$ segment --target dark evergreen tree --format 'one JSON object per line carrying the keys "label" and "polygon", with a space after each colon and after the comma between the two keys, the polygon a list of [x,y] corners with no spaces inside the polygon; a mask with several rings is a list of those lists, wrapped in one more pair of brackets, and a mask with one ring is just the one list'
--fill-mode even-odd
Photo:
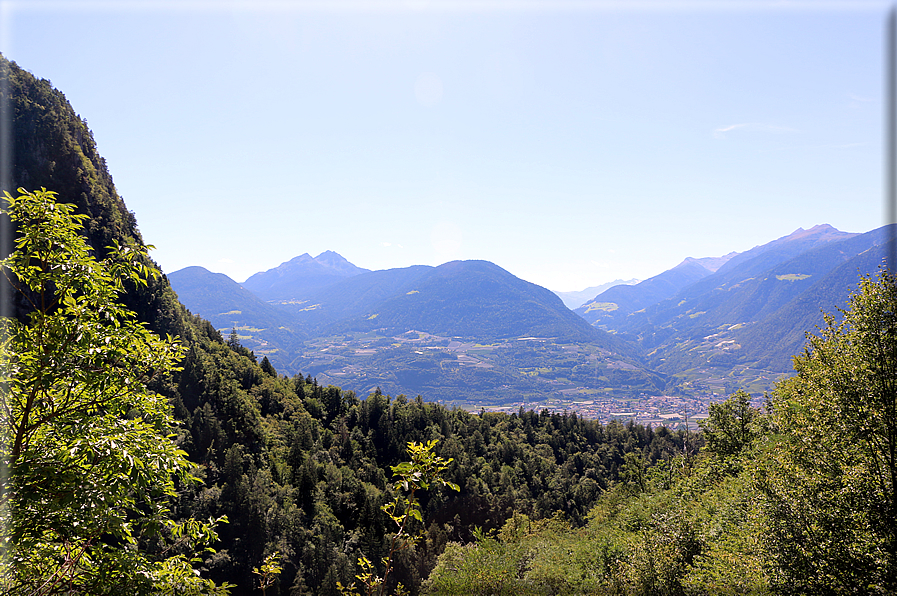
{"label": "dark evergreen tree", "polygon": [[276,377],[277,373],[274,367],[270,362],[266,355],[262,361],[260,365],[262,372],[270,376]]}

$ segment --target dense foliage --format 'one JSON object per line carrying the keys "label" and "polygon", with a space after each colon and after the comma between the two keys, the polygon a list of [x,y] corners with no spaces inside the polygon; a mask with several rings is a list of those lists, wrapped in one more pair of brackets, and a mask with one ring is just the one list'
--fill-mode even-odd
{"label": "dense foliage", "polygon": [[580,525],[602,491],[627,473],[683,452],[685,433],[615,423],[605,426],[571,414],[520,412],[516,414],[473,414],[402,396],[393,399],[376,392],[363,401],[337,388],[319,386],[312,379],[266,375],[236,347],[209,340],[203,347],[192,346],[179,378],[179,394],[189,433],[181,444],[202,467],[206,486],[182,499],[182,510],[200,517],[227,515],[231,523],[221,529],[221,552],[207,562],[214,578],[247,586],[251,581],[251,568],[276,549],[284,555],[280,584],[286,593],[335,593],[336,582],[351,583],[359,556],[378,561],[388,553],[390,524],[379,508],[397,495],[388,481],[388,469],[406,459],[405,443],[438,440],[438,456],[454,459],[444,474],[446,480],[459,485],[462,492],[429,491],[420,497],[426,538],[414,548],[403,552],[395,567],[395,579],[416,590],[448,540],[470,541],[474,526],[496,529],[516,511],[540,518],[560,511]]}
{"label": "dense foliage", "polygon": [[49,191],[13,195],[6,194],[3,211],[18,229],[14,252],[0,263],[4,279],[30,309],[21,319],[3,319],[0,358],[4,396],[0,413],[0,461],[7,474],[0,481],[0,585],[4,594],[140,594],[166,590],[187,593],[217,593],[220,589],[196,576],[189,557],[197,544],[214,540],[213,524],[171,520],[167,504],[176,494],[176,485],[194,481],[186,455],[168,437],[175,422],[168,399],[146,388],[152,378],[169,374],[182,355],[175,339],[162,340],[135,321],[132,313],[115,301],[127,282],[142,285],[152,272],[141,263],[142,246],[111,246],[103,263],[95,260],[79,233],[83,217],[72,216],[73,205],[57,203]]}
{"label": "dense foliage", "polygon": [[587,594],[722,594],[766,593],[769,582],[756,548],[758,510],[747,479],[734,471],[742,466],[742,455],[722,458],[704,452],[697,456],[680,456],[647,469],[631,468],[631,473],[600,496],[584,527],[575,529],[562,517],[538,520],[525,515],[514,515],[497,534],[482,533],[475,542],[449,544],[426,583],[427,593],[443,595],[480,594],[572,595]]}
{"label": "dense foliage", "polygon": [[796,376],[778,385],[774,403],[774,420],[778,431],[757,475],[758,488],[766,504],[768,524],[763,536],[776,577],[792,593],[850,592],[893,593],[897,588],[897,288],[893,275],[882,271],[878,279],[864,278],[839,320],[829,315],[818,336],[811,336],[807,350],[795,359]]}

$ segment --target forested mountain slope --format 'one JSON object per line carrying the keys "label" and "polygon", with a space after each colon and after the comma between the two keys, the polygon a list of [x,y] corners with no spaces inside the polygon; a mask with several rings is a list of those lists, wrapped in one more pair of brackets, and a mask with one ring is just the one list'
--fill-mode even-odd
{"label": "forested mountain slope", "polygon": [[843,262],[881,242],[884,236],[876,230],[865,234],[847,234],[838,232],[829,226],[817,226],[821,234],[794,234],[770,243],[772,247],[749,259],[732,259],[712,275],[684,288],[668,301],[653,305],[641,316],[631,317],[618,329],[624,332],[640,329],[646,321],[655,326],[663,326],[684,313],[704,312],[708,315],[692,319],[696,325],[711,326],[729,321],[742,322],[760,320],[801,294],[811,285]]}
{"label": "forested mountain slope", "polygon": [[452,336],[494,338],[502,339],[529,336],[553,337],[564,341],[588,341],[612,343],[607,333],[592,328],[566,308],[555,294],[535,284],[521,280],[494,264],[484,261],[453,261],[436,267],[422,270],[421,275],[381,301],[369,301],[360,315],[337,322],[332,328],[358,330],[385,327],[400,333],[412,329]]}
{"label": "forested mountain slope", "polygon": [[[36,189],[43,187],[57,192],[64,201],[77,205],[77,211],[88,216],[83,233],[99,258],[106,256],[106,248],[115,241],[143,243],[134,214],[129,211],[116,191],[104,160],[99,154],[86,122],[75,113],[62,92],[53,88],[49,81],[37,79],[0,55],[0,74],[8,81],[9,105],[12,112],[11,167],[8,178],[9,191],[14,192],[17,188]],[[163,277],[149,282],[147,287],[136,287],[126,296],[127,306],[157,333],[190,337],[194,331],[186,322],[185,311]],[[17,302],[15,315],[20,316],[26,305]]]}
{"label": "forested mountain slope", "polygon": [[608,289],[574,311],[594,326],[600,327],[613,328],[615,323],[626,318],[630,314],[669,298],[685,287],[711,274],[710,270],[705,267],[696,259],[688,258],[672,269],[634,285],[619,285]]}
{"label": "forested mountain slope", "polygon": [[804,292],[757,322],[738,331],[738,342],[744,347],[745,353],[741,356],[745,360],[755,360],[759,365],[789,371],[793,355],[800,353],[806,340],[806,332],[815,333],[822,324],[822,312],[838,316],[839,310],[846,306],[846,288],[853,289],[857,287],[859,275],[868,275],[877,271],[895,252],[895,238],[897,227],[892,224],[858,237],[870,239],[875,244],[851,258],[846,258],[832,270],[821,276]]}
{"label": "forested mountain slope", "polygon": [[[791,356],[802,349],[805,331],[822,323],[821,311],[832,312],[846,302],[850,283],[856,283],[857,274],[873,274],[886,255],[885,245],[894,230],[883,228],[862,234],[841,232],[827,225],[819,225],[807,230],[800,229],[785,237],[728,258],[715,272],[697,273],[687,282],[682,271],[689,261],[637,286],[612,288],[576,311],[595,325],[616,332],[620,337],[637,343],[645,365],[660,372],[687,378],[696,374],[727,375],[726,371],[749,368],[784,374],[791,370]],[[673,293],[669,284],[666,298],[653,291],[639,291],[640,286],[655,288],[660,282],[671,278],[681,280],[681,286]],[[691,270],[699,264],[691,262]]]}
{"label": "forested mountain slope", "polygon": [[[886,256],[884,244],[889,237],[888,228],[882,228],[864,234],[848,235],[846,239],[823,242],[790,258],[775,262],[769,251],[754,259],[725,268],[685,289],[670,300],[655,305],[628,319],[620,331],[638,336],[644,351],[652,354],[649,362],[663,371],[688,369],[709,362],[717,366],[748,365],[784,372],[791,371],[791,356],[801,350],[804,342],[803,333],[822,323],[822,311],[830,312],[846,303],[850,286],[855,284],[859,274],[873,274]],[[796,252],[779,250],[775,253],[780,257]]]}
{"label": "forested mountain slope", "polygon": [[220,329],[234,326],[242,320],[250,320],[253,324],[275,329],[288,325],[298,331],[295,320],[283,311],[262,300],[223,274],[213,273],[202,267],[193,266],[179,270],[168,275],[169,282],[176,291],[182,303],[191,305],[194,310]]}

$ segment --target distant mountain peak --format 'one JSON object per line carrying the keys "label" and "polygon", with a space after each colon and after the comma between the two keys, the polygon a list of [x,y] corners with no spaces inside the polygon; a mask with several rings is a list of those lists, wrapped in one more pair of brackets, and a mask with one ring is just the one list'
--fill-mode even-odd
{"label": "distant mountain peak", "polygon": [[265,300],[292,299],[310,291],[316,290],[348,277],[370,271],[356,266],[334,251],[327,250],[313,258],[306,252],[274,268],[250,276],[242,285]]}
{"label": "distant mountain peak", "polygon": [[838,235],[843,235],[844,233],[829,224],[818,224],[808,229],[799,228],[790,234],[780,239],[781,240],[794,240],[811,236],[821,236],[829,234]]}
{"label": "distant mountain peak", "polygon": [[712,273],[716,272],[719,268],[739,253],[734,251],[725,255],[717,257],[704,257],[700,258],[688,257],[678,266],[681,266],[687,263],[695,263],[706,269]]}
{"label": "distant mountain peak", "polygon": [[369,270],[363,269],[356,266],[339,254],[330,250],[321,253],[313,259],[315,262],[335,271],[352,275]]}
{"label": "distant mountain peak", "polygon": [[282,267],[290,263],[296,263],[305,262],[309,261],[314,260],[310,255],[310,254],[306,252],[286,262],[282,263],[279,267]]}
{"label": "distant mountain peak", "polygon": [[689,269],[696,267],[706,270],[708,273],[712,272],[710,268],[706,266],[703,262],[703,258],[686,257],[686,258],[672,269],[673,270]]}
{"label": "distant mountain peak", "polygon": [[841,231],[828,224],[818,224],[808,229],[800,227],[793,232],[764,245],[755,247],[745,254],[734,251],[720,257],[704,257],[700,258],[690,257],[685,258],[676,268],[686,266],[690,264],[696,264],[714,273],[733,258],[742,254],[749,255],[768,247],[772,247],[797,240],[810,238],[820,241],[826,241],[836,239],[844,239],[852,235]]}

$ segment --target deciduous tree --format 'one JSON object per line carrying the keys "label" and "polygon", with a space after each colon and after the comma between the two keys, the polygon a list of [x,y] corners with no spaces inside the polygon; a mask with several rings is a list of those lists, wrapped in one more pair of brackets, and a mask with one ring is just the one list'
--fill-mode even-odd
{"label": "deciduous tree", "polygon": [[751,406],[751,396],[743,390],[738,390],[722,403],[709,405],[708,418],[698,422],[702,430],[707,449],[722,458],[739,454],[746,447],[763,434],[761,411]]}
{"label": "deciduous tree", "polygon": [[74,206],[57,202],[51,191],[20,192],[18,197],[6,193],[4,210],[17,231],[13,252],[0,265],[18,300],[22,317],[3,320],[0,366],[4,391],[0,416],[0,462],[7,473],[0,486],[0,591],[6,594],[63,594],[223,593],[227,590],[202,579],[193,570],[195,548],[216,538],[212,523],[171,521],[167,504],[179,484],[193,482],[186,456],[172,441],[173,417],[169,401],[147,388],[152,378],[171,372],[183,352],[175,338],[157,338],[117,301],[127,284],[145,284],[154,271],[141,246],[112,246],[105,260],[97,262],[80,234],[84,216],[74,214]]}
{"label": "deciduous tree", "polygon": [[864,277],[839,319],[828,314],[818,335],[808,335],[809,344],[802,355],[795,357],[796,376],[778,385],[773,398],[773,417],[780,433],[769,449],[767,461],[758,469],[757,482],[762,492],[768,521],[765,539],[775,581],[782,590],[798,593],[894,593],[897,589],[897,377],[897,288],[894,276],[882,269],[876,278]]}

